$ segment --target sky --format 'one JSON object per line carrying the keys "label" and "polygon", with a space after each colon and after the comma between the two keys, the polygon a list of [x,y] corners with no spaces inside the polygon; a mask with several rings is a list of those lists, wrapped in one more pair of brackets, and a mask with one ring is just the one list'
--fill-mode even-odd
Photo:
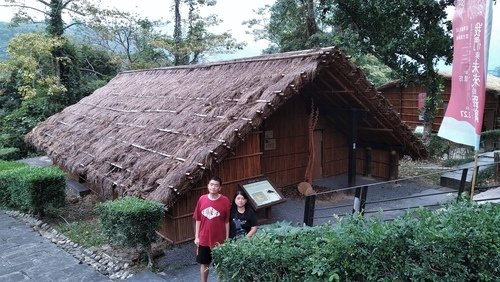
{"label": "sky", "polygon": [[[214,29],[214,32],[224,32],[228,31],[239,41],[247,42],[247,46],[244,49],[233,54],[229,54],[212,57],[210,60],[215,61],[219,60],[255,56],[260,55],[263,49],[267,48],[268,44],[266,40],[255,41],[252,35],[247,34],[248,28],[241,23],[256,17],[253,11],[266,5],[272,5],[276,0],[217,0],[217,5],[209,8],[205,7],[201,10],[207,14],[216,14],[223,20],[222,24]],[[172,17],[171,8],[173,0],[102,0],[103,4],[108,3],[111,7],[115,7],[121,10],[134,12],[147,16],[151,19],[158,19]]]}
{"label": "sky", "polygon": [[[276,0],[217,0],[217,5],[209,9],[203,8],[202,12],[218,15],[223,21],[221,25],[214,29],[214,32],[223,32],[228,31],[240,42],[246,42],[248,46],[234,54],[224,55],[224,57],[215,57],[211,58],[212,61],[217,60],[255,56],[260,55],[263,49],[267,48],[268,42],[264,40],[255,41],[252,35],[246,34],[247,27],[242,25],[242,22],[256,17],[253,10],[263,7],[267,4],[272,5]],[[173,15],[171,9],[173,0],[102,0],[102,5],[110,7],[115,7],[124,11],[136,13],[142,16],[146,16],[150,19],[167,19],[172,22]],[[9,22],[13,14],[12,10],[4,7],[0,7],[0,21]],[[24,0],[28,3],[37,2],[34,0]]]}
{"label": "sky", "polygon": [[[217,14],[224,22],[217,28],[216,32],[230,31],[235,38],[239,41],[243,41],[248,44],[244,49],[233,54],[210,58],[213,60],[219,60],[255,56],[260,55],[263,49],[267,48],[268,42],[264,40],[255,41],[252,35],[246,34],[247,28],[242,25],[242,21],[251,19],[255,17],[253,10],[264,6],[267,4],[272,5],[276,0],[217,0],[217,4],[209,13]],[[102,0],[103,4],[118,8],[122,10],[134,12],[152,19],[168,18],[171,13],[172,0]],[[500,0],[499,3],[493,6],[493,17],[489,56],[489,70],[500,67]],[[12,15],[12,11],[4,7],[0,7],[0,21],[9,21]],[[36,0],[26,0],[26,2],[32,2]]]}

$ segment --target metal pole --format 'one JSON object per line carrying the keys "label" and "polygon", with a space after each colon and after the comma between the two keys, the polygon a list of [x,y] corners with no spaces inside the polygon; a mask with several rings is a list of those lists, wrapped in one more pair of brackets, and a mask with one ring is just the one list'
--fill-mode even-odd
{"label": "metal pole", "polygon": [[457,201],[459,201],[461,198],[461,196],[464,191],[466,181],[466,177],[468,172],[468,168],[464,168],[462,172],[461,180],[459,186]]}
{"label": "metal pole", "polygon": [[361,203],[360,199],[361,197],[361,187],[357,187],[359,188],[356,188],[355,193],[353,207],[352,213],[358,212],[360,211]]}
{"label": "metal pole", "polygon": [[361,214],[364,215],[366,203],[366,199],[368,190],[368,186],[363,186],[361,192],[361,207],[360,205]]}
{"label": "metal pole", "polygon": [[313,194],[313,195],[306,196],[304,214],[304,224],[308,226],[313,226],[314,213],[315,207],[315,201],[316,195]]}

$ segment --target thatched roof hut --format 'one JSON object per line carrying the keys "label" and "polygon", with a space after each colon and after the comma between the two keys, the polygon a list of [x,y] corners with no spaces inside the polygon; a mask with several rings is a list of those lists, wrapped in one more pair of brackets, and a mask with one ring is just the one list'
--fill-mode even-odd
{"label": "thatched roof hut", "polygon": [[399,148],[401,153],[416,158],[426,157],[427,152],[422,143],[401,120],[384,97],[380,95],[358,67],[336,48],[324,48],[205,64],[125,72],[119,74],[106,85],[74,105],[70,106],[40,124],[27,135],[26,140],[37,148],[46,152],[54,162],[69,172],[82,176],[89,182],[102,188],[105,197],[111,198],[111,194],[134,195],[159,201],[171,206],[216,165],[233,152],[236,147],[253,131],[258,130],[262,123],[283,105],[296,96],[305,95],[313,99],[320,109],[328,112],[328,118],[344,131],[350,127],[350,118],[341,111],[347,109],[361,109],[370,115],[359,120],[358,143],[383,144]]}

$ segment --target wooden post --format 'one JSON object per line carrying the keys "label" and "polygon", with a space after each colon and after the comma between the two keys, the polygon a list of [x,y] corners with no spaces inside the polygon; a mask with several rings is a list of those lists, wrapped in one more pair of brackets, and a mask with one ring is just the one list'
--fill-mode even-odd
{"label": "wooden post", "polygon": [[477,180],[478,172],[479,169],[478,164],[479,153],[478,150],[475,150],[474,167],[470,191],[470,197],[472,201],[473,195],[474,197],[474,192]]}
{"label": "wooden post", "polygon": [[370,177],[371,175],[371,171],[372,153],[372,148],[370,147],[366,147],[365,150],[365,154],[364,171],[364,175]]}
{"label": "wooden post", "polygon": [[391,150],[390,154],[389,165],[389,180],[392,180],[397,178],[397,167],[396,152],[395,150]]}
{"label": "wooden post", "polygon": [[348,159],[348,187],[356,186],[356,145],[357,141],[358,123],[358,116],[359,114],[357,110],[353,109],[351,111],[351,125],[348,143],[349,144]]}
{"label": "wooden post", "polygon": [[495,172],[494,177],[495,175],[495,180],[496,182],[500,182],[500,154],[499,152],[495,152],[494,154]]}

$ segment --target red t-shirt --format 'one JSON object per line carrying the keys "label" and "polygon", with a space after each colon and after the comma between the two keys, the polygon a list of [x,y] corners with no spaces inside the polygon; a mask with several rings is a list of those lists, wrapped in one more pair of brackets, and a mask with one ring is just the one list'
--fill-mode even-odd
{"label": "red t-shirt", "polygon": [[212,248],[218,244],[223,243],[226,238],[226,231],[225,224],[229,222],[230,212],[230,201],[226,196],[222,195],[216,200],[210,200],[207,195],[203,195],[199,198],[193,216],[196,221],[200,221],[199,236],[199,245]]}

